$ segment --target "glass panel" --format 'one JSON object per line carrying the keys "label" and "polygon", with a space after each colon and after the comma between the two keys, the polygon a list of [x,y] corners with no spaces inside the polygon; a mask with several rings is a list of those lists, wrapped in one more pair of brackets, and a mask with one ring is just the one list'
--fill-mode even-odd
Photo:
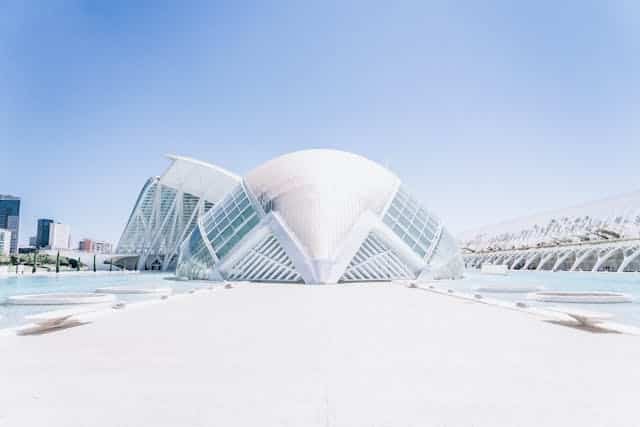
{"label": "glass panel", "polygon": [[415,242],[414,241],[408,234],[406,234],[403,239],[411,248]]}
{"label": "glass panel", "polygon": [[393,206],[391,206],[389,210],[389,215],[390,215],[395,218],[397,218],[400,214],[400,212]]}
{"label": "glass panel", "polygon": [[248,206],[250,202],[249,201],[247,198],[243,198],[239,203],[238,205],[240,210],[242,210],[247,206]]}
{"label": "glass panel", "polygon": [[226,228],[225,229],[221,234],[221,236],[225,239],[229,238],[232,234],[233,236],[233,228],[230,226]]}
{"label": "glass panel", "polygon": [[233,221],[232,226],[234,229],[239,228],[243,222],[243,217],[241,216],[239,216]]}
{"label": "glass panel", "polygon": [[421,207],[419,203],[408,194],[404,189],[400,189],[396,195],[383,219],[384,223],[390,227],[396,235],[402,239],[415,252],[422,257],[426,256],[434,242],[433,241],[440,224],[437,219],[429,214],[427,210]]}

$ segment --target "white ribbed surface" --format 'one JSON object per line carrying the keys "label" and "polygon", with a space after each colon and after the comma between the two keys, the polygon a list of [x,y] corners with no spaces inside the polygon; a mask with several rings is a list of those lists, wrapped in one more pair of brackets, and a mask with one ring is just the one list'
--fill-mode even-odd
{"label": "white ribbed surface", "polygon": [[399,184],[399,179],[391,172],[379,165],[363,157],[349,153],[333,150],[308,150],[291,153],[274,159],[255,169],[246,176],[245,183],[257,198],[263,195],[274,201],[274,207],[297,237],[312,260],[317,265],[334,260],[345,237],[360,215],[367,210],[380,215]]}
{"label": "white ribbed surface", "polygon": [[210,202],[216,203],[240,182],[240,177],[217,166],[204,162],[190,158],[172,155],[166,156],[174,162],[171,165],[160,178],[160,182],[164,185],[196,196],[204,199]]}

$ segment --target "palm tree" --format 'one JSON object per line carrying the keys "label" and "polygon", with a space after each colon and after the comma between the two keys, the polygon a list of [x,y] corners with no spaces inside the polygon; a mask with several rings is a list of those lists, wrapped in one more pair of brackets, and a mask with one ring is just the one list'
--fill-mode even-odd
{"label": "palm tree", "polygon": [[36,273],[37,269],[37,257],[38,253],[37,248],[34,252],[33,265],[32,270],[32,274]]}
{"label": "palm tree", "polygon": [[56,258],[56,273],[59,273],[60,271],[60,253],[58,250]]}

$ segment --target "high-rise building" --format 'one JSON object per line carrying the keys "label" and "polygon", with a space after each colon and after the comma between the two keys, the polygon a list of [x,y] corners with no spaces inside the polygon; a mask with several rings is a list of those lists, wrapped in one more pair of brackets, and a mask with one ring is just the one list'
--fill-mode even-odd
{"label": "high-rise building", "polygon": [[0,228],[6,229],[11,231],[10,252],[14,254],[18,252],[19,231],[20,213],[20,198],[8,195],[0,195]]}
{"label": "high-rise building", "polygon": [[50,243],[49,239],[50,235],[50,226],[54,221],[51,219],[38,219],[37,224],[37,229],[36,242],[35,246],[38,248],[44,248],[48,247]]}
{"label": "high-rise building", "polygon": [[10,254],[11,236],[12,235],[11,231],[10,231],[6,229],[0,229],[0,256],[7,256]]}
{"label": "high-rise building", "polygon": [[31,236],[29,239],[29,246],[35,248],[37,245],[37,236]]}
{"label": "high-rise building", "polygon": [[49,242],[48,249],[70,249],[71,243],[70,226],[65,224],[57,223],[50,223],[49,226],[50,233],[49,234]]}

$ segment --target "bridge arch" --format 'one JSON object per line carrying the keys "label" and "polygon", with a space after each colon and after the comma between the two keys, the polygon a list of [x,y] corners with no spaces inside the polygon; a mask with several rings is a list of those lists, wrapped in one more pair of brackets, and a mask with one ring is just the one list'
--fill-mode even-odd
{"label": "bridge arch", "polygon": [[595,248],[585,249],[577,258],[576,261],[572,267],[571,267],[570,271],[591,271],[595,265],[598,258],[597,254],[598,250]]}
{"label": "bridge arch", "polygon": [[624,260],[624,253],[622,247],[615,247],[617,248],[612,248],[604,254],[601,254],[597,262],[593,267],[593,271],[618,271],[621,265]]}
{"label": "bridge arch", "polygon": [[542,254],[539,252],[534,252],[527,260],[523,268],[521,269],[526,270],[535,270],[537,267],[542,258]]}
{"label": "bridge arch", "polygon": [[618,270],[620,272],[631,272],[640,271],[640,247],[638,247],[625,257],[624,261],[623,261]]}
{"label": "bridge arch", "polygon": [[576,261],[576,250],[570,249],[561,254],[558,258],[555,264],[552,269],[552,271],[569,271]]}
{"label": "bridge arch", "polygon": [[544,256],[541,260],[537,268],[537,270],[541,271],[546,270],[552,270],[558,258],[558,252],[557,250],[553,250],[551,251],[550,251],[546,254]]}

